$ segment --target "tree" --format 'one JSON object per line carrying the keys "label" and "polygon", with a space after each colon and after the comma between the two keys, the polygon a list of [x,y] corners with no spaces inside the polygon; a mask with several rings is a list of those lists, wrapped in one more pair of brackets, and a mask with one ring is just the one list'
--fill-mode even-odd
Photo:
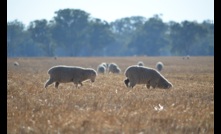
{"label": "tree", "polygon": [[155,15],[148,19],[141,16],[135,16],[122,18],[110,23],[108,23],[98,18],[91,18],[87,12],[77,9],[63,9],[55,12],[56,16],[52,20],[48,21],[44,19],[32,21],[26,29],[23,23],[16,20],[11,22],[7,22],[7,54],[9,57],[22,56],[97,56],[119,56],[142,55],[158,56],[159,55],[214,55],[214,24],[210,20],[206,20],[202,23],[185,21],[178,23],[172,21],[168,23],[164,23],[160,17],[160,15]]}
{"label": "tree", "polygon": [[7,56],[9,57],[26,56],[40,56],[43,54],[38,45],[32,40],[30,32],[25,29],[24,24],[16,20],[15,21],[9,22],[7,24]]}
{"label": "tree", "polygon": [[90,46],[94,49],[91,49],[92,53],[90,54],[98,56],[104,56],[108,54],[108,52],[104,50],[108,47],[115,41],[114,38],[114,37],[110,29],[110,25],[105,21],[102,21],[99,19],[94,18],[96,19],[91,19],[90,24],[90,25],[86,31],[87,34],[89,38],[88,39]]}
{"label": "tree", "polygon": [[119,19],[115,21],[110,23],[112,31],[114,32],[112,33],[116,33],[120,35],[124,34],[128,34],[127,35],[132,33],[133,32],[139,27],[140,27],[145,23],[146,19],[145,17],[139,16],[134,16],[130,17],[126,17],[121,19]]}
{"label": "tree", "polygon": [[136,55],[138,54],[141,55],[149,55],[154,56],[161,55],[161,53],[165,53],[164,50],[168,43],[167,38],[166,40],[165,35],[167,30],[167,26],[165,24],[159,16],[155,16],[146,21],[145,24],[136,31],[137,32],[133,37],[132,41],[129,43],[128,47],[131,48],[132,53]]}
{"label": "tree", "polygon": [[130,52],[127,50],[128,44],[131,40],[135,32],[138,28],[142,27],[146,20],[146,18],[141,16],[133,16],[131,17],[127,17],[120,19],[119,19],[115,21],[110,23],[111,28],[110,26],[112,32],[113,32],[115,40],[118,41],[115,43],[119,45],[117,46],[121,46],[119,50],[121,51],[119,53],[123,54],[130,55]]}
{"label": "tree", "polygon": [[50,31],[47,20],[43,19],[44,20],[36,20],[30,23],[28,30],[29,31],[30,31],[32,39],[36,42],[40,44],[39,45],[46,54],[48,56],[54,56],[54,46],[52,42],[51,37]]}
{"label": "tree", "polygon": [[81,41],[85,38],[85,30],[88,26],[88,24],[89,14],[84,11],[77,9],[62,9],[64,10],[59,10],[55,12],[57,15],[56,17],[55,15],[53,22],[54,24],[52,28],[52,37],[59,45],[63,45],[67,51],[68,55],[71,56],[77,56],[77,54],[79,51],[81,46],[83,45]]}
{"label": "tree", "polygon": [[203,27],[208,31],[206,36],[205,38],[201,38],[201,46],[204,46],[202,47],[200,48],[204,48],[201,55],[203,54],[204,55],[214,55],[214,25],[212,21],[210,20],[205,20],[202,24]]}
{"label": "tree", "polygon": [[197,40],[206,36],[207,32],[207,30],[197,23],[195,22],[184,21],[180,23],[182,24],[174,23],[170,22],[170,37],[171,41],[172,49],[171,51],[179,55],[190,55],[194,53],[191,53],[191,50],[195,50],[197,49],[196,47],[197,43],[196,45]]}
{"label": "tree", "polygon": [[8,22],[7,25],[7,56],[13,57],[16,56],[16,51],[17,53],[16,49],[18,48],[19,44],[21,44],[24,40],[23,41],[24,35],[24,28],[25,28],[23,23],[18,21],[19,20],[15,20],[11,22]]}

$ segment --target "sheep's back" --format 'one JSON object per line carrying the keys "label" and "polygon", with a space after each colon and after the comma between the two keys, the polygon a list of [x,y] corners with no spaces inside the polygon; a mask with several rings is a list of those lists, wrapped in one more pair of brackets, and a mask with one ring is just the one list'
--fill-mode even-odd
{"label": "sheep's back", "polygon": [[106,71],[106,67],[102,64],[100,64],[97,68],[98,73],[105,73]]}
{"label": "sheep's back", "polygon": [[132,67],[128,67],[128,68],[125,72],[125,76],[129,78],[130,80],[135,81],[136,81],[137,84],[146,84],[149,80],[154,79],[159,79],[159,76],[155,70],[147,67],[137,66],[130,66]]}
{"label": "sheep's back", "polygon": [[111,71],[115,70],[118,66],[116,63],[110,63],[109,66],[109,71]]}
{"label": "sheep's back", "polygon": [[73,78],[77,78],[81,73],[83,69],[82,69],[78,67],[62,66],[54,66],[56,67],[51,67],[53,68],[49,69],[48,73],[52,79],[56,80],[57,81],[64,82],[68,82],[73,80]]}

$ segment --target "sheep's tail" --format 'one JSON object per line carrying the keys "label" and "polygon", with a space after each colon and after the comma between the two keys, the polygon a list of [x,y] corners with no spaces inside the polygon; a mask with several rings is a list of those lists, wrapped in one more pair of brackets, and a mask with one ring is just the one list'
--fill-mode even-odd
{"label": "sheep's tail", "polygon": [[125,72],[125,76],[128,78],[128,74],[126,70]]}
{"label": "sheep's tail", "polygon": [[50,74],[51,74],[52,69],[49,69],[47,73]]}

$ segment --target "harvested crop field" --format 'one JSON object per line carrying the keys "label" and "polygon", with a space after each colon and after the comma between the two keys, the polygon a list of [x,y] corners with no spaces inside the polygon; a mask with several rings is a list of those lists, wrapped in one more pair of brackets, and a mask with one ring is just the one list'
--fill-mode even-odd
{"label": "harvested crop field", "polygon": [[[24,133],[51,133],[49,134],[95,133],[136,134],[134,133],[145,134],[169,134],[173,133],[180,134],[198,133],[203,134],[214,134],[214,57],[190,57],[190,59],[184,59],[181,57],[84,57],[80,58],[74,57],[50,58],[47,57],[43,58],[7,58],[7,134]],[[83,86],[76,88],[73,83],[61,83],[57,90],[52,83],[46,90],[44,87],[45,82],[49,79],[47,72],[49,68],[55,65],[67,65],[89,67],[96,69],[101,62],[109,63],[114,62],[120,67],[122,72],[119,74],[98,74],[96,80],[92,85],[90,81],[83,82]],[[173,84],[173,88],[168,90],[162,89],[148,89],[143,85],[137,85],[132,89],[126,87],[123,82],[125,78],[124,73],[125,69],[129,66],[138,63],[138,61],[143,61],[144,65],[154,68],[158,61],[163,62],[164,67],[161,73],[166,78]]]}

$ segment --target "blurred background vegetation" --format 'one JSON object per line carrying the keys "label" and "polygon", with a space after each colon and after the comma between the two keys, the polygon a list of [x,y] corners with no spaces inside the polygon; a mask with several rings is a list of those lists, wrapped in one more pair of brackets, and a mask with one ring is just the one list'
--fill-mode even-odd
{"label": "blurred background vegetation", "polygon": [[22,22],[15,20],[7,23],[7,57],[36,57],[40,56],[44,57],[61,56],[76,56],[80,57],[87,56],[184,56],[188,55],[195,56],[214,56],[214,23],[210,20],[206,20],[201,23],[194,21],[184,21],[180,23],[172,21],[166,23],[161,19],[160,15],[155,15],[151,18],[147,18],[140,16],[133,16],[119,19],[109,23],[104,20],[90,17],[90,14],[82,10],[76,9],[63,9],[55,12],[55,15],[52,20],[47,21],[46,19],[32,21],[27,27]]}

